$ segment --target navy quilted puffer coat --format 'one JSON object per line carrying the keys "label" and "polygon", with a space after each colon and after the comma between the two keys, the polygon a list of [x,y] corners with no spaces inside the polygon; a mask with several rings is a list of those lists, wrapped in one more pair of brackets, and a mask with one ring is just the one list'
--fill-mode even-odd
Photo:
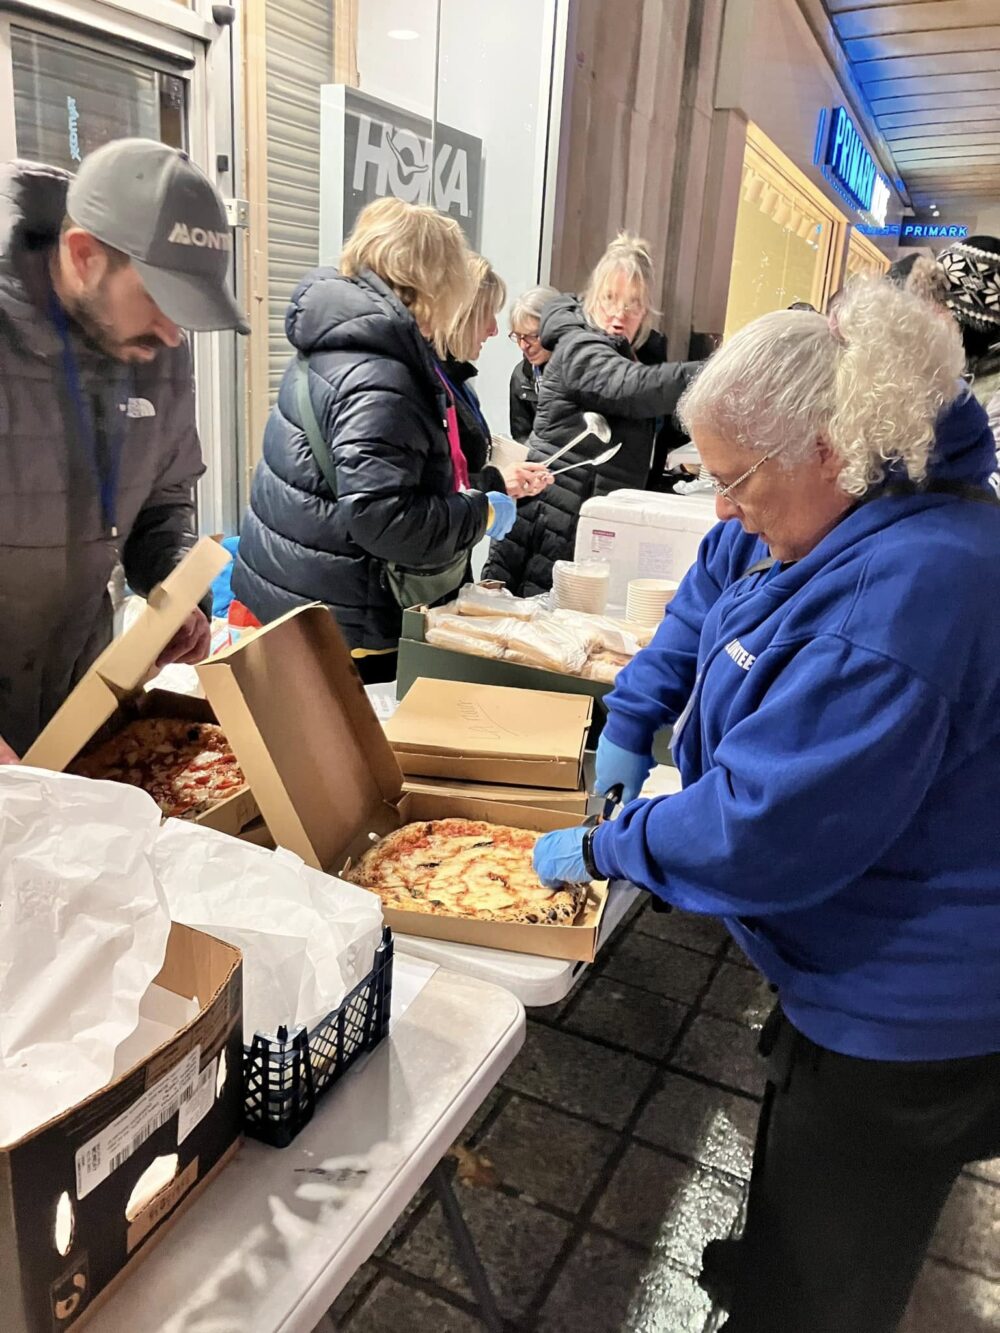
{"label": "navy quilted puffer coat", "polygon": [[489,503],[481,491],[456,493],[445,423],[446,402],[431,351],[411,315],[392,290],[370,271],[350,279],[327,267],[310,272],[295,291],[286,318],[286,333],[294,348],[309,357],[311,400],[335,470],[337,495],[332,494],[312,454],[300,419],[293,368],[287,370],[265,433],[262,459],[256,471],[233,578],[233,594],[265,623],[304,603],[320,601],[331,607],[351,648],[394,649],[400,635],[401,611],[386,583],[385,561],[416,568],[440,567],[481,540],[487,526]]}
{"label": "navy quilted puffer coat", "polygon": [[[582,467],[562,475],[540,496],[519,505],[517,523],[505,539],[492,545],[484,576],[504,583],[517,596],[531,596],[550,590],[554,561],[573,558],[580,509],[587,499],[623,488],[644,489],[651,479],[657,418],[671,415],[697,363],[642,363],[626,340],[609,335],[589,322],[577,297],[563,295],[549,302],[542,313],[540,341],[553,352],[541,381],[532,433],[528,440],[530,461],[543,463],[583,429],[582,411],[596,411],[607,417],[613,443],[622,443],[620,452],[599,470]],[[560,468],[599,455],[604,447],[591,436],[572,449],[560,462]]]}

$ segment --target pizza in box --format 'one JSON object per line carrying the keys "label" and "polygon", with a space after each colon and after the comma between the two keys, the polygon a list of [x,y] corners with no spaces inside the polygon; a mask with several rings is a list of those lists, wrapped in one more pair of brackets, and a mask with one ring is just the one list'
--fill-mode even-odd
{"label": "pizza in box", "polygon": [[408,824],[388,835],[367,851],[344,878],[378,894],[386,908],[506,923],[573,925],[587,898],[587,885],[562,885],[552,889],[543,886],[534,871],[531,858],[539,833],[462,818],[453,818]]}
{"label": "pizza in box", "polygon": [[157,717],[136,719],[78,759],[68,768],[70,773],[94,779],[117,781],[141,788],[151,796],[166,817],[195,819],[226,799],[246,789],[247,782],[226,737],[218,724]]}

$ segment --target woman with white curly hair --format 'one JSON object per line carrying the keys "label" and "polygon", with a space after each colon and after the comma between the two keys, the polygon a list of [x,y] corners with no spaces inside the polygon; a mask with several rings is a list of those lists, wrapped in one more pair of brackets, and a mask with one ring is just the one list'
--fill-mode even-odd
{"label": "woman with white curly hair", "polygon": [[[707,1247],[701,1281],[729,1307],[728,1333],[887,1333],[896,1328],[941,1208],[964,1163],[1000,1154],[1000,621],[1000,509],[987,482],[996,462],[984,410],[960,379],[964,358],[958,331],[920,299],[885,282],[864,280],[844,293],[833,318],[795,310],[766,315],[738,333],[717,353],[683,398],[680,411],[715,482],[718,518],[651,643],[618,677],[597,757],[597,790],[623,784],[627,804],[617,821],[546,835],[536,846],[536,869],[546,883],[622,877],[677,908],[719,917],[779,995],[759,1043],[768,1068],[743,1237]],[[669,724],[684,786],[680,795],[636,800],[651,768],[654,734]]]}

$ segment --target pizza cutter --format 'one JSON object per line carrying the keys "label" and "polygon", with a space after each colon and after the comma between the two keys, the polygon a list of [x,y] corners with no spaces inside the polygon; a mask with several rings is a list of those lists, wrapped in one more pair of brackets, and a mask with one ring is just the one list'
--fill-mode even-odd
{"label": "pizza cutter", "polygon": [[588,817],[584,822],[582,826],[585,831],[583,846],[583,859],[591,878],[598,878],[594,864],[590,845],[594,832],[599,825],[612,817],[616,807],[621,801],[623,794],[623,784],[616,784],[607,790],[603,796],[603,804],[601,810]]}
{"label": "pizza cutter", "polygon": [[584,827],[592,828],[603,822],[611,819],[617,806],[621,803],[624,787],[619,783],[608,789],[603,795],[603,805],[601,811],[590,816],[585,822]]}

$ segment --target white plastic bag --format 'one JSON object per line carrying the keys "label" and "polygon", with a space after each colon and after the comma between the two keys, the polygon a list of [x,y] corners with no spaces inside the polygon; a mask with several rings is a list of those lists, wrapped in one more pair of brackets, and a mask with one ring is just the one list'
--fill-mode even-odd
{"label": "white plastic bag", "polygon": [[248,1044],[256,1030],[271,1035],[279,1025],[312,1027],[340,1005],[345,996],[370,972],[382,930],[381,902],[375,894],[314,870],[288,850],[269,851],[186,821],[170,819],[163,824],[156,842],[155,859],[173,919],[239,947],[244,955],[244,1039]]}
{"label": "white plastic bag", "polygon": [[116,1049],[135,1032],[144,995],[163,965],[171,922],[153,864],[153,847],[160,825],[160,809],[139,789],[18,766],[0,767],[0,1144],[9,1143],[104,1087],[113,1077]]}

